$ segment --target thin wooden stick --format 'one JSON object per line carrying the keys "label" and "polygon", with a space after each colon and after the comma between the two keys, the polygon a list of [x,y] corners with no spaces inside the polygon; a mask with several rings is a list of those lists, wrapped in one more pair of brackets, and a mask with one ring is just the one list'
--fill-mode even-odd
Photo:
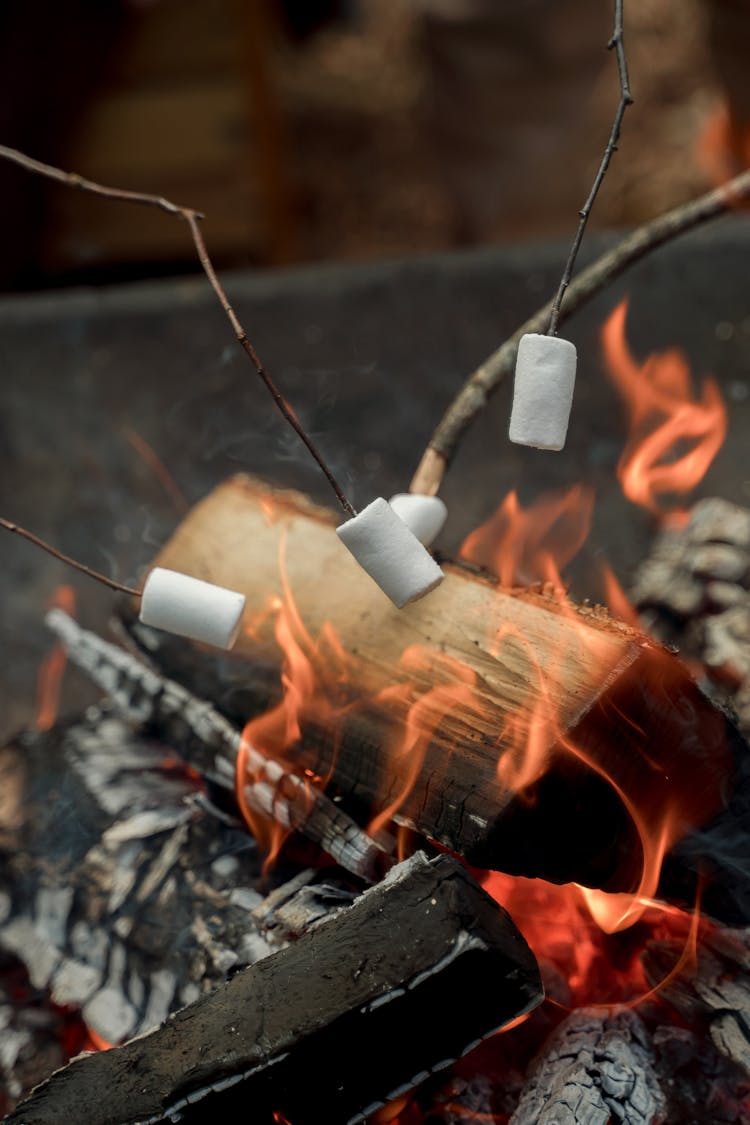
{"label": "thin wooden stick", "polygon": [[0,144],[0,157],[16,164],[30,172],[53,180],[66,186],[78,189],[108,199],[152,206],[186,221],[201,265],[231,325],[237,341],[249,357],[258,375],[270,393],[277,408],[302,441],[330,484],[340,505],[349,516],[356,516],[356,511],[346,496],[341,486],[312,439],[306,432],[294,411],[276,386],[260,359],[235,313],[217,276],[198,225],[203,216],[201,212],[172,202],[160,196],[114,188],[100,184],[36,160],[15,149]]}
{"label": "thin wooden stick", "polygon": [[30,531],[12,522],[0,517],[0,527],[25,539],[65,564],[81,572],[117,592],[121,592],[137,598],[141,597],[142,591],[118,582],[83,564],[63,553]]}
{"label": "thin wooden stick", "polygon": [[614,30],[608,45],[609,50],[615,49],[621,90],[620,98],[609,137],[596,175],[589,194],[579,213],[579,224],[563,272],[556,295],[553,300],[547,334],[553,336],[557,335],[562,301],[570,282],[577,257],[591,211],[599,190],[606,175],[612,156],[616,150],[625,111],[633,102],[629,84],[628,70],[623,38],[623,8],[624,0],[615,0]]}
{"label": "thin wooden stick", "polygon": [[[690,202],[680,206],[636,229],[613,248],[600,257],[572,281],[560,312],[560,321],[564,321],[633,264],[664,244],[689,231],[728,212],[750,197],[750,171],[746,171],[721,186]],[[525,333],[544,333],[552,311],[551,300],[535,313],[473,372],[449,406],[436,428],[422,457],[410,486],[412,492],[433,495],[437,493],[463,434],[483,409],[506,375],[513,372],[519,340]]]}

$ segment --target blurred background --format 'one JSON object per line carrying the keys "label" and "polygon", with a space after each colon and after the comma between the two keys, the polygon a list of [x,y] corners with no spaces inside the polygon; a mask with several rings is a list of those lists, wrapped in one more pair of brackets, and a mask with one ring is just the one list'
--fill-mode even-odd
{"label": "blurred background", "polygon": [[[263,266],[322,261],[365,261],[477,244],[570,234],[606,138],[618,94],[614,61],[606,51],[613,6],[603,0],[64,0],[3,0],[0,10],[0,141],[108,184],[155,192],[206,212],[205,238],[218,267]],[[601,228],[634,224],[678,203],[745,164],[750,134],[750,3],[746,0],[628,0],[626,30],[635,106],[626,117],[625,138],[592,219]],[[143,209],[137,220],[120,206],[71,193],[0,164],[0,208],[4,219],[0,285],[4,291],[172,274],[196,268],[185,228],[159,213]]]}

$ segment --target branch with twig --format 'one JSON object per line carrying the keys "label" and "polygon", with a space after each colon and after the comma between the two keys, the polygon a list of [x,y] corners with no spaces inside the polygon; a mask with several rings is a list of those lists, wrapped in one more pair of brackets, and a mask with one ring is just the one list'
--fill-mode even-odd
{"label": "branch with twig", "polygon": [[278,410],[300,438],[328,481],[340,505],[349,516],[355,516],[356,512],[335,476],[312,439],[306,432],[294,411],[269,374],[243,328],[214,269],[199,227],[203,214],[195,209],[176,204],[160,196],[109,187],[36,160],[12,148],[0,144],[0,157],[18,165],[30,173],[39,175],[69,187],[108,199],[154,207],[183,220],[187,223],[199,261],[229,321],[238,342],[250,359],[257,374],[269,392]]}
{"label": "branch with twig", "polygon": [[0,517],[0,528],[18,535],[49,554],[58,560],[115,591],[135,597],[140,599],[142,591],[118,582],[112,579],[65,554],[33,533],[15,523]]}
{"label": "branch with twig", "polygon": [[[746,171],[718,188],[686,204],[679,206],[635,230],[594,262],[571,283],[559,319],[564,321],[635,263],[663,245],[685,233],[732,210],[750,197],[750,171]],[[505,377],[513,373],[519,341],[525,333],[544,333],[552,311],[552,300],[535,313],[473,372],[449,406],[435,430],[417,468],[410,486],[412,492],[433,495],[437,493],[462,436],[484,408]]]}
{"label": "branch with twig", "polygon": [[589,194],[579,213],[579,223],[563,272],[558,288],[552,303],[547,334],[553,336],[557,335],[562,302],[570,282],[589,217],[599,190],[606,175],[612,156],[616,150],[625,111],[633,102],[629,84],[627,61],[624,47],[623,28],[623,8],[624,0],[615,0],[614,30],[608,44],[609,51],[615,48],[621,92],[610,134],[597,172]]}

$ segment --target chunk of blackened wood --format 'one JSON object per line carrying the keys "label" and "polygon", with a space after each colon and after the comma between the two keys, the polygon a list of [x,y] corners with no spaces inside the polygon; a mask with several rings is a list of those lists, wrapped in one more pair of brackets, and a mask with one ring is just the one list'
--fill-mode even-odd
{"label": "chunk of blackened wood", "polygon": [[750,1094],[750,1081],[738,1066],[718,1052],[705,1036],[692,1030],[669,1025],[656,1028],[653,1037],[657,1072],[667,1100],[666,1122],[671,1125],[738,1125],[746,1120]]}
{"label": "chunk of blackened wood", "polygon": [[300,1125],[361,1121],[380,1104],[411,1088],[513,1018],[534,1008],[543,996],[535,959],[507,914],[492,901],[458,862],[444,855],[429,862],[419,854],[397,868],[349,908],[282,951],[241,972],[227,984],[173,1016],[158,1031],[113,1050],[81,1058],[54,1075],[9,1117],[8,1125],[52,1125],[57,1122],[86,1121],[88,1125],[152,1124],[178,1118],[185,1123],[205,1121],[209,1112],[219,1120],[251,1119],[260,1125],[284,1118]]}
{"label": "chunk of blackened wood", "polygon": [[684,943],[677,941],[650,942],[642,955],[642,961],[647,978],[652,985],[666,981],[660,992],[661,998],[674,1006],[691,1023],[706,1030],[717,1049],[740,1068],[750,1079],[750,935],[747,930],[721,930],[707,936],[698,948],[696,961],[691,960],[670,978],[669,974],[678,966],[684,950]]}
{"label": "chunk of blackened wood", "polygon": [[652,1125],[663,1120],[665,1100],[654,1069],[654,1058],[649,1035],[640,1017],[631,1010],[622,1008],[608,1011],[584,1008],[574,1011],[554,1032],[533,1063],[517,1108],[511,1117],[510,1125],[609,1125],[613,1120],[626,1125]]}
{"label": "chunk of blackened wood", "polygon": [[[642,848],[629,808],[647,824],[676,802],[683,824],[703,822],[722,801],[731,772],[726,720],[703,697],[680,662],[605,614],[562,609],[553,599],[509,592],[458,567],[446,567],[446,581],[429,597],[397,613],[341,553],[329,516],[296,494],[275,492],[258,483],[241,477],[225,483],[191,512],[159,557],[159,564],[240,589],[247,595],[248,623],[231,658],[218,661],[183,643],[151,651],[166,673],[217,705],[238,724],[265,710],[280,687],[283,656],[276,641],[275,612],[289,594],[313,644],[306,647],[320,684],[310,705],[301,704],[299,743],[284,749],[285,760],[326,779],[351,812],[366,819],[387,808],[399,821],[463,855],[473,864],[561,882],[574,881],[611,890],[634,890],[642,871]],[[333,630],[348,656],[346,676],[327,677],[315,641]],[[524,755],[523,721],[535,715],[547,737],[531,764]],[[400,751],[417,726],[420,761]],[[550,713],[539,715],[540,699],[547,701]]]}

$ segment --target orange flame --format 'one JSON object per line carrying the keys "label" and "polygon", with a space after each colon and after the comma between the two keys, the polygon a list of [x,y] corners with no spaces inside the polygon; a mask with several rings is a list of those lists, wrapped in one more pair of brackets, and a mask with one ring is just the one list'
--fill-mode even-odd
{"label": "orange flame", "polygon": [[604,595],[605,603],[615,617],[625,622],[639,631],[641,627],[637,611],[628,597],[611,567],[605,562],[600,563],[604,586]]}
{"label": "orange flame", "polygon": [[111,1049],[116,1045],[111,1043],[107,1040],[91,1027],[86,1024],[86,1033],[89,1041],[84,1046],[83,1050],[106,1051]]}
{"label": "orange flame", "polygon": [[698,162],[711,183],[718,187],[725,183],[750,166],[750,129],[747,124],[735,119],[726,103],[720,103],[707,119],[697,140],[696,151]]}
{"label": "orange flame", "polygon": [[[383,807],[368,826],[368,831],[376,836],[388,822],[398,817],[420,774],[431,739],[443,720],[454,710],[461,709],[466,714],[481,712],[481,704],[475,690],[476,674],[459,660],[446,654],[438,653],[419,645],[412,645],[405,650],[400,659],[399,668],[420,680],[446,680],[425,690],[409,703],[417,687],[413,679],[383,689],[377,698],[380,703],[393,706],[397,704],[408,706],[401,739],[390,751],[388,778],[389,784],[397,789],[395,795],[386,799]],[[399,837],[399,852],[404,853],[404,836]]]}
{"label": "orange flame", "polygon": [[511,491],[491,517],[467,537],[460,550],[460,557],[497,575],[503,586],[526,585],[538,582],[550,582],[558,586],[563,584],[559,573],[576,555],[588,538],[594,502],[593,490],[580,484],[566,490],[544,494],[527,510],[522,509],[515,491]]}
{"label": "orange flame", "polygon": [[[284,557],[286,538],[281,535],[279,563],[283,597],[273,597],[256,622],[251,622],[247,629],[252,635],[261,620],[275,615],[274,634],[283,655],[281,678],[282,697],[279,703],[247,723],[244,729],[236,764],[236,795],[239,807],[250,831],[267,854],[266,867],[275,860],[290,830],[256,812],[248,805],[245,788],[259,781],[249,767],[249,749],[254,747],[266,756],[277,761],[283,759],[301,738],[303,718],[319,727],[335,732],[337,720],[347,707],[335,701],[348,677],[348,657],[333,627],[325,623],[316,640],[311,636],[300,615],[289,582]],[[310,776],[308,784],[324,785],[325,779]]]}
{"label": "orange flame", "polygon": [[[50,650],[41,663],[37,679],[37,701],[35,721],[36,730],[49,730],[55,723],[59,710],[61,686],[67,662],[67,654],[63,643],[57,643]],[[48,608],[60,608],[70,616],[74,616],[76,611],[76,600],[74,588],[67,585],[60,585],[54,592],[48,604]]]}
{"label": "orange flame", "polygon": [[602,337],[605,361],[609,374],[623,398],[629,413],[630,435],[618,466],[618,476],[628,499],[656,514],[664,513],[659,498],[667,494],[685,494],[699,484],[722,444],[726,433],[726,409],[718,385],[712,377],[703,380],[700,399],[693,398],[690,367],[678,348],[653,354],[640,366],[632,356],[625,338],[625,325],[628,303],[625,298],[615,309],[603,326]]}

